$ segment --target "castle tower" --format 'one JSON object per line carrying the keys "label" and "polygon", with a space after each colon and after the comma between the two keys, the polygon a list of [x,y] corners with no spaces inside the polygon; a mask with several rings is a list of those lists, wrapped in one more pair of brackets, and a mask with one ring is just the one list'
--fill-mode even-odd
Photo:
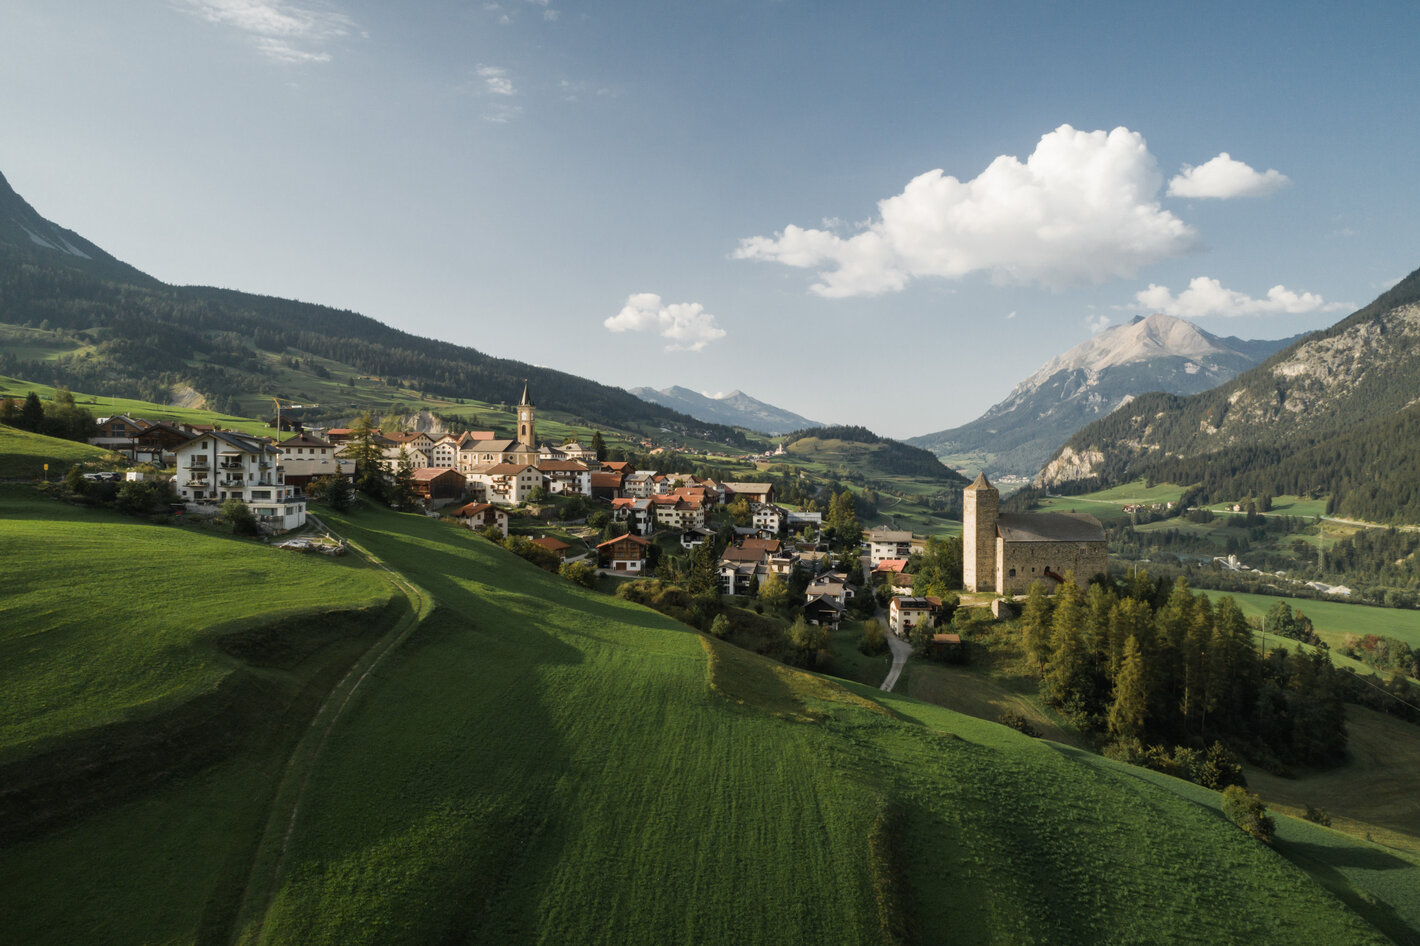
{"label": "castle tower", "polygon": [[518,431],[517,438],[518,444],[535,450],[537,445],[535,438],[535,407],[528,396],[527,380],[517,409],[518,417]]}
{"label": "castle tower", "polygon": [[999,506],[999,491],[991,485],[982,471],[973,483],[963,490],[963,586],[968,591],[996,591],[996,541]]}

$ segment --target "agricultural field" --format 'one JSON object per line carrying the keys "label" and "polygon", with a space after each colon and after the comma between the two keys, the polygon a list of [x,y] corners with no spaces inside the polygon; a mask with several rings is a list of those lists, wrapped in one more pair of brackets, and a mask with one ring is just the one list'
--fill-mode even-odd
{"label": "agricultural field", "polygon": [[255,542],[144,522],[114,512],[67,505],[24,486],[0,486],[0,556],[5,560],[5,593],[0,599],[0,759],[9,762],[38,742],[48,743],[88,729],[163,712],[215,688],[241,663],[218,646],[218,638],[275,621],[328,610],[378,607],[390,600],[393,591],[386,580],[351,556],[339,559],[278,551]]}
{"label": "agricultural field", "polygon": [[645,608],[573,587],[454,525],[366,507],[326,523],[392,568],[425,617],[389,646],[358,688],[296,752],[286,777],[271,753],[244,753],[0,852],[0,928],[26,944],[120,941],[283,943],[574,942],[1152,942],[1178,935],[1213,943],[1385,943],[1380,931],[1420,931],[1420,871],[1410,857],[1283,817],[1276,849],[1257,844],[1218,815],[1218,795],[896,694],[791,669],[705,637]]}
{"label": "agricultural field", "polygon": [[1072,512],[1089,513],[1105,524],[1127,520],[1130,515],[1123,510],[1124,505],[1156,505],[1179,502],[1186,488],[1169,484],[1157,484],[1150,487],[1141,479],[1120,486],[1081,495],[1043,497],[1036,501],[1035,510],[1043,512]]}
{"label": "agricultural field", "polygon": [[[199,424],[215,424],[227,429],[253,434],[274,435],[274,429],[263,422],[246,417],[175,405],[164,405],[138,399],[111,397],[74,392],[75,404],[87,410],[97,418],[119,413],[130,414],[150,420]],[[22,399],[32,390],[44,401],[53,401],[54,389],[49,386],[0,375],[0,395]]]}
{"label": "agricultural field", "polygon": [[1260,619],[1279,601],[1285,601],[1295,610],[1300,610],[1313,622],[1316,632],[1335,650],[1342,644],[1347,634],[1373,634],[1401,639],[1413,648],[1420,648],[1420,611],[1369,606],[1328,600],[1318,600],[1229,592],[1207,591],[1215,599],[1228,593],[1236,600],[1246,617]]}

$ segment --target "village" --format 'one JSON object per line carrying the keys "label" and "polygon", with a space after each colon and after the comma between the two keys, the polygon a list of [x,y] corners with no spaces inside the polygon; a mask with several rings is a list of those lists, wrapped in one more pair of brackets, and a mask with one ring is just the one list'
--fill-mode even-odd
{"label": "village", "polygon": [[[173,473],[170,485],[184,513],[211,518],[225,502],[241,501],[265,534],[292,533],[306,527],[308,498],[327,494],[330,485],[359,483],[360,463],[376,464],[381,481],[404,477],[414,509],[507,540],[513,521],[557,564],[581,561],[615,580],[653,576],[664,554],[711,554],[718,593],[735,598],[757,600],[765,586],[781,587],[798,603],[792,608],[809,625],[836,631],[846,614],[879,618],[901,640],[914,639],[914,629],[933,630],[930,639],[916,635],[918,647],[949,658],[960,650],[961,637],[938,628],[959,603],[940,594],[916,594],[911,564],[926,540],[908,531],[877,527],[831,543],[822,512],[793,509],[776,502],[774,483],[726,480],[637,468],[631,461],[600,459],[596,448],[573,439],[556,445],[537,439],[536,408],[525,385],[516,409],[517,436],[503,439],[490,430],[442,434],[352,427],[298,427],[285,439],[261,437],[206,425],[180,425],[121,415],[99,418],[94,444]],[[1080,584],[1105,569],[1104,534],[1094,517],[1057,514],[999,515],[997,490],[982,477],[964,492],[963,577],[967,595],[981,595],[997,617],[1010,612],[1010,601],[1037,579],[1056,586],[1073,572]],[[537,527],[547,524],[584,541],[587,550],[577,554],[572,543]]]}

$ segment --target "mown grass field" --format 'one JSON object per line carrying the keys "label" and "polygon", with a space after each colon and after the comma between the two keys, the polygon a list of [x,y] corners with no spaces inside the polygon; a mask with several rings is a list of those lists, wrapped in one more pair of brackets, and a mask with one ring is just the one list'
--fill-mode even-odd
{"label": "mown grass field", "polygon": [[283,616],[376,605],[391,598],[390,584],[352,556],[338,559],[275,550],[254,542],[148,523],[116,513],[65,504],[22,486],[0,486],[0,557],[5,563],[4,594],[0,596],[0,761],[10,759],[36,741],[57,739],[84,729],[158,712],[214,688],[239,662],[217,648],[214,638]]}
{"label": "mown grass field", "polygon": [[703,637],[647,609],[577,589],[457,527],[368,507],[328,522],[425,590],[436,608],[391,657],[372,672],[310,764],[288,838],[233,845],[227,835],[253,836],[252,772],[230,761],[0,854],[0,928],[25,943],[121,942],[408,943],[452,942],[707,943],[1065,942],[1383,943],[1377,929],[1420,930],[1420,873],[1409,859],[1316,827],[1284,820],[1277,850],[1257,844],[1219,816],[1216,795],[904,697],[795,671]]}
{"label": "mown grass field", "polygon": [[1312,621],[1317,632],[1333,649],[1337,649],[1348,634],[1374,634],[1401,639],[1413,648],[1420,648],[1420,611],[1378,607],[1334,601],[1229,592],[1207,591],[1215,600],[1224,595],[1231,595],[1248,618],[1261,618],[1279,601],[1285,601],[1295,610],[1300,610]]}
{"label": "mown grass field", "polygon": [[1081,495],[1044,497],[1036,501],[1035,508],[1040,512],[1072,512],[1089,513],[1105,523],[1128,519],[1128,514],[1122,509],[1126,505],[1149,505],[1176,502],[1182,497],[1184,487],[1161,483],[1150,487],[1141,479],[1120,486]]}
{"label": "mown grass field", "polygon": [[0,479],[17,479],[26,478],[60,480],[75,463],[101,462],[111,455],[106,450],[88,444],[48,437],[0,424]]}

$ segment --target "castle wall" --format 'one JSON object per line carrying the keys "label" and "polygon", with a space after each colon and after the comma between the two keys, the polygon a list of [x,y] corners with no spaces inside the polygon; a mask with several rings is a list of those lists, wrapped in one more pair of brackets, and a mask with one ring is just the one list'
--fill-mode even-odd
{"label": "castle wall", "polygon": [[1107,572],[1107,547],[1105,542],[1081,542],[1049,541],[1008,543],[998,538],[995,557],[995,586],[1003,594],[1025,594],[1035,580],[1044,580],[1048,589],[1056,583],[1044,576],[1047,569],[1063,576],[1072,571],[1076,582],[1083,589],[1095,575]]}

